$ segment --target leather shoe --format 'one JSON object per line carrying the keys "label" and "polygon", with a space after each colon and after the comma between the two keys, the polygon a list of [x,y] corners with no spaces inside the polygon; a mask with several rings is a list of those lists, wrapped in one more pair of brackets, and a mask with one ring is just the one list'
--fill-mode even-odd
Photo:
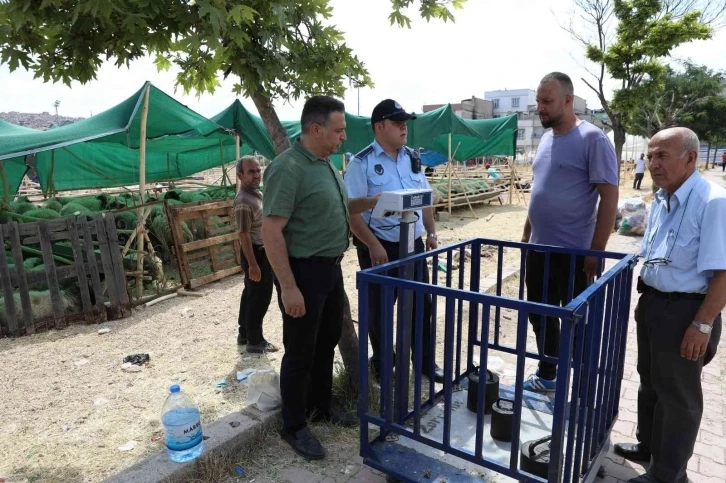
{"label": "leather shoe", "polygon": [[280,431],[281,438],[290,445],[293,450],[299,455],[308,460],[318,460],[322,459],[326,456],[326,452],[318,440],[312,434],[309,429],[306,427],[294,433],[288,431],[284,429]]}
{"label": "leather shoe", "polygon": [[345,427],[354,427],[358,426],[358,419],[347,413],[333,409],[331,409],[326,413],[314,411],[311,418],[310,417],[311,422],[325,422]]}
{"label": "leather shoe", "polygon": [[650,451],[641,443],[619,443],[614,445],[614,453],[628,460],[638,462],[649,462],[651,457]]}
{"label": "leather shoe", "polygon": [[[433,380],[437,383],[444,384],[444,373],[442,369],[435,363],[434,368]],[[423,365],[422,374],[426,377],[430,379],[431,377],[429,370],[429,365],[425,363]]]}

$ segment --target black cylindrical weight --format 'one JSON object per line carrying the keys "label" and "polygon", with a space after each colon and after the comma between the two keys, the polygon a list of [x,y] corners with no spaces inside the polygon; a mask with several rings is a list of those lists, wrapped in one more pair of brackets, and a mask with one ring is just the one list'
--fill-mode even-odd
{"label": "black cylindrical weight", "polygon": [[522,444],[521,448],[520,469],[539,477],[547,479],[550,459],[550,451],[551,435],[537,440],[528,441]]}
{"label": "black cylindrical weight", "polygon": [[492,406],[492,414],[490,430],[491,437],[496,440],[504,442],[511,442],[512,436],[512,428],[514,409],[514,401],[502,398],[499,398]]}
{"label": "black cylindrical weight", "polygon": [[[484,408],[484,414],[491,414],[493,404],[499,397],[499,376],[491,371],[487,370],[486,389]],[[469,383],[467,391],[467,408],[473,412],[477,412],[478,402],[479,368],[477,367],[469,375]]]}

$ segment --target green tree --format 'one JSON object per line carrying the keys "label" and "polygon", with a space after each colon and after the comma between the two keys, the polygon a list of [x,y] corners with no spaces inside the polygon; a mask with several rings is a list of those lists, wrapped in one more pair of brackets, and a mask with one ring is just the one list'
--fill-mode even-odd
{"label": "green tree", "polygon": [[[628,118],[640,104],[640,100],[649,89],[661,82],[666,70],[663,62],[675,47],[694,40],[710,38],[714,27],[720,26],[726,11],[726,0],[575,0],[576,9],[566,30],[585,47],[586,58],[596,66],[588,71],[595,80],[582,79],[598,97],[610,120],[609,126],[613,129],[616,152],[619,160],[622,155]],[[611,99],[606,93],[606,83],[609,77],[616,81],[618,85]]]}
{"label": "green tree", "polygon": [[[355,87],[370,86],[372,82],[364,65],[343,41],[343,32],[327,23],[333,12],[327,0],[177,0],[12,0],[0,3],[0,63],[8,64],[12,72],[21,66],[46,81],[69,83],[75,80],[84,84],[96,78],[97,71],[104,61],[112,60],[120,67],[147,55],[155,56],[158,69],[167,69],[174,65],[180,69],[175,82],[185,92],[213,92],[220,85],[218,77],[238,79],[233,91],[251,98],[273,139],[276,151],[280,153],[290,146],[287,135],[274,109],[273,101],[285,102],[316,94],[343,96],[347,85]],[[391,25],[410,27],[410,20],[405,11],[418,4],[420,15],[426,19],[454,20],[451,10],[461,8],[466,0],[391,0],[392,11],[389,17]],[[346,314],[340,348],[348,374],[357,381],[357,339],[347,299]]]}
{"label": "green tree", "polygon": [[[726,97],[720,95],[716,95],[705,100],[689,126],[698,135],[700,140],[709,144],[708,154],[710,154],[710,145],[726,145]],[[714,164],[717,160],[718,150],[714,150]],[[707,159],[707,166],[709,160]]]}
{"label": "green tree", "polygon": [[676,71],[668,65],[662,80],[650,80],[644,83],[641,90],[643,95],[637,104],[625,119],[624,123],[627,131],[632,134],[651,137],[660,130],[678,125],[692,128],[709,98],[718,95],[723,88],[724,76],[720,73],[716,73],[704,66],[700,66],[687,61],[683,63],[683,71]]}

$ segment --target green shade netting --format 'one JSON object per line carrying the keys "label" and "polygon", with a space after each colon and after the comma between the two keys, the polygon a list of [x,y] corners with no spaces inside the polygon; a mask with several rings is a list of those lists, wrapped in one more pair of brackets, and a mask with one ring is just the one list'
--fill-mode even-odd
{"label": "green shade netting", "polygon": [[[5,189],[6,184],[9,195],[14,195],[17,191],[23,177],[27,170],[23,156],[6,158],[0,161],[0,201],[4,200],[6,194]],[[15,125],[0,119],[0,147],[3,146],[6,140],[10,140],[17,136],[20,136],[39,131],[28,128]]]}
{"label": "green shade netting", "polygon": [[[121,186],[139,183],[139,152],[141,119],[145,90],[149,86],[149,105],[147,121],[146,182],[153,182],[181,178],[235,160],[235,138],[212,121],[198,114],[147,82],[139,91],[118,105],[97,115],[72,124],[44,131],[20,128],[21,130],[0,129],[0,159],[5,164],[10,164],[10,160],[23,160],[24,155],[37,153],[36,168],[43,190],[47,189],[52,175],[54,190],[67,190]],[[242,145],[241,154],[253,153],[249,146]],[[20,180],[11,189],[15,193]]]}
{"label": "green shade netting", "polygon": [[[452,133],[452,151],[457,150],[454,158],[461,161],[476,157],[500,155],[513,155],[515,151],[515,135],[517,131],[517,115],[494,119],[478,120],[461,119],[448,105],[433,111],[418,115],[416,120],[408,121],[409,131],[408,145],[417,148],[421,147],[444,153],[448,153],[448,135]],[[274,144],[261,119],[247,110],[238,99],[233,104],[217,115],[212,117],[212,121],[225,128],[239,133],[241,140],[269,159],[274,159],[275,155]],[[346,113],[346,129],[347,139],[341,146],[337,154],[356,153],[363,149],[374,140],[370,118]],[[296,121],[282,121],[283,125],[287,131],[291,142],[300,136],[300,123]],[[334,158],[334,162],[339,163],[339,160]]]}

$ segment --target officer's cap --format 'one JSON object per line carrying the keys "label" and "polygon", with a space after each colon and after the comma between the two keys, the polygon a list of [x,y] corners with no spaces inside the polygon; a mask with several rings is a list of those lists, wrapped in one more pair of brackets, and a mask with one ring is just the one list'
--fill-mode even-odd
{"label": "officer's cap", "polygon": [[412,119],[416,119],[415,115],[406,112],[399,103],[391,99],[386,99],[378,104],[374,109],[371,118],[371,123],[374,124],[388,119],[394,121],[406,121]]}

